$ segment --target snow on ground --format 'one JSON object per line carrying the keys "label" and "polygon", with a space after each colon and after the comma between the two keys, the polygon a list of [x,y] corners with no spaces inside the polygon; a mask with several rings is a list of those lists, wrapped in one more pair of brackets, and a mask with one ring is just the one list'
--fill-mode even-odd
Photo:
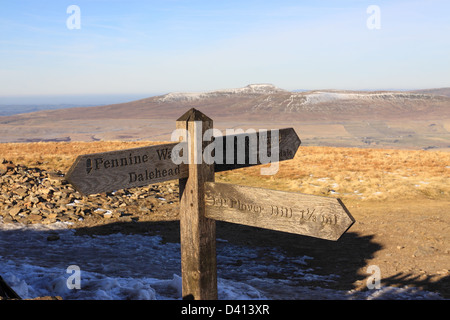
{"label": "snow on ground", "polygon": [[[166,299],[181,299],[180,248],[179,243],[164,243],[159,236],[138,234],[134,235],[117,234],[89,236],[78,236],[64,224],[22,226],[0,223],[0,274],[9,285],[23,298],[32,298],[40,296],[60,296],[64,299]],[[314,258],[306,256],[288,257],[278,250],[269,248],[258,248],[234,245],[217,238],[218,290],[219,299],[235,300],[280,299],[290,300],[311,299],[440,299],[440,295],[412,288],[381,287],[381,289],[362,292],[332,290],[307,284],[311,281],[331,282],[340,280],[337,275],[317,275],[312,268],[308,267],[308,261]],[[75,287],[75,273],[69,267],[74,265],[79,267],[80,290]],[[286,279],[275,279],[271,274],[286,274]],[[60,237],[57,241],[50,241],[46,238],[56,234]],[[298,285],[299,281],[308,285]]]}
{"label": "snow on ground", "polygon": [[169,93],[163,96],[158,99],[159,102],[188,101],[195,101],[208,98],[241,94],[271,94],[281,92],[287,92],[284,90],[276,87],[270,84],[252,84],[242,88],[227,89],[217,90],[209,92],[177,92]]}
{"label": "snow on ground", "polygon": [[[422,99],[428,95],[410,93],[404,92],[389,92],[375,93],[371,92],[363,93],[329,92],[314,92],[304,94],[306,99],[305,104],[313,104],[331,102],[342,100],[356,99],[365,100],[390,99],[390,100],[401,99]],[[300,93],[300,95],[304,93]]]}

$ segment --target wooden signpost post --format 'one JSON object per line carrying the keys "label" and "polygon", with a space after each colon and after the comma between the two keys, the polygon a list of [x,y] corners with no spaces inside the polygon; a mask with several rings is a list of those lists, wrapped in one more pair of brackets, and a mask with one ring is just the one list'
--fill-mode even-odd
{"label": "wooden signpost post", "polygon": [[[211,142],[202,140],[206,131],[213,128],[213,121],[198,110],[192,108],[177,120],[176,125],[186,135],[179,138],[187,142],[188,163],[177,164],[172,157],[172,151],[179,143],[175,143],[101,153],[82,155],[78,157],[66,175],[66,179],[80,192],[85,195],[141,186],[179,178],[180,207],[181,263],[183,297],[199,300],[208,300],[217,299],[217,274],[215,221],[218,220],[337,241],[355,221],[342,202],[338,199],[288,192],[218,183],[214,183],[214,173],[264,163],[259,156],[262,145],[265,152],[271,149],[272,139],[264,140],[261,132],[242,135],[228,135],[215,138],[216,153],[221,154],[223,158],[217,156],[214,163],[192,160],[201,156]],[[293,158],[301,142],[292,128],[278,130],[278,161],[288,160]],[[226,156],[230,150],[230,142],[234,150],[233,157]],[[240,146],[246,146],[244,150],[235,149],[241,138]],[[249,148],[251,143],[255,144],[259,147]]]}

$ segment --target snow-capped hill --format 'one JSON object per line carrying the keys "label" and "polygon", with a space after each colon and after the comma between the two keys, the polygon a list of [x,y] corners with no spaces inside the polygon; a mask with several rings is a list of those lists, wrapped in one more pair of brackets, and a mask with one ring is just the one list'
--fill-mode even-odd
{"label": "snow-capped hill", "polygon": [[288,92],[285,90],[277,87],[271,84],[252,84],[240,89],[233,89],[240,93],[261,93],[266,94],[284,92]]}
{"label": "snow-capped hill", "polygon": [[184,101],[195,101],[208,98],[219,97],[228,97],[233,95],[254,94],[267,94],[284,93],[288,91],[279,88],[271,84],[251,84],[247,86],[242,88],[228,89],[217,90],[209,92],[175,92],[167,94],[163,96],[158,99],[159,102]]}
{"label": "snow-capped hill", "polygon": [[[297,92],[291,92],[277,87],[271,84],[250,84],[245,87],[230,89],[224,89],[207,92],[175,92],[164,95],[157,98],[157,102],[161,103],[174,102],[198,102],[205,99],[218,98],[230,98],[235,97],[255,99],[255,103],[252,109],[254,110],[263,108],[264,109],[276,107],[283,109],[283,105],[288,110],[298,110],[305,106],[328,103],[333,103],[346,101],[361,102],[380,102],[384,101],[393,102],[402,102],[416,100],[426,100],[441,99],[445,97],[430,94],[409,92],[380,91],[376,92],[362,91],[358,92],[352,91],[328,90],[320,90]],[[259,101],[260,97],[265,101]]]}
{"label": "snow-capped hill", "polygon": [[[18,115],[0,117],[0,128],[9,131],[7,135],[0,136],[0,142],[33,141],[37,139],[55,141],[54,133],[49,133],[48,128],[52,128],[59,123],[58,139],[77,139],[81,136],[90,139],[97,139],[97,135],[111,139],[115,137],[120,140],[126,137],[135,137],[136,128],[130,129],[132,133],[122,134],[114,120],[129,121],[151,119],[153,136],[160,138],[167,132],[170,119],[177,119],[191,108],[196,108],[212,119],[218,121],[238,124],[243,122],[248,123],[269,121],[282,123],[339,121],[344,122],[373,121],[419,121],[430,120],[433,125],[450,118],[450,98],[446,88],[410,91],[365,91],[325,89],[306,91],[290,91],[281,89],[271,84],[251,84],[241,88],[224,89],[207,92],[175,92],[124,103],[94,107],[76,108],[43,111]],[[110,121],[111,132],[104,136],[103,127],[93,126],[92,134],[83,129],[79,132],[73,133],[73,128],[63,127],[66,120],[83,122],[80,128],[90,125],[83,123],[87,119],[103,123]],[[146,137],[151,136],[149,130],[139,134]],[[445,135],[448,130],[443,124],[440,129]],[[10,133],[13,126],[17,134]],[[439,136],[445,144],[447,138]],[[29,132],[26,138],[24,132]]]}
{"label": "snow-capped hill", "polygon": [[400,100],[398,101],[411,100],[424,99],[426,100],[433,99],[433,95],[428,94],[424,94],[403,92],[364,92],[360,93],[338,92],[329,92],[320,91],[316,92],[312,92],[302,93],[306,99],[303,104],[312,104],[332,102],[342,100],[383,100],[387,101]]}

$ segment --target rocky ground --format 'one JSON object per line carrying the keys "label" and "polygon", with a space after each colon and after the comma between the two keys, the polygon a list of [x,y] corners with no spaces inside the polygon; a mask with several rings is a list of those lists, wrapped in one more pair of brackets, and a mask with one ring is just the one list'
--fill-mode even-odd
{"label": "rocky ground", "polygon": [[147,221],[156,218],[166,220],[176,219],[177,212],[172,204],[178,201],[178,188],[175,182],[127,190],[84,196],[77,191],[66,181],[62,172],[58,171],[49,172],[36,168],[30,168],[19,165],[15,165],[6,160],[0,160],[1,164],[0,171],[0,220],[4,223],[16,223],[31,224],[35,223],[46,224],[57,222],[72,222],[79,226],[86,226],[101,223],[116,221],[122,222],[137,221]]}
{"label": "rocky ground", "polygon": [[[278,246],[288,253],[312,256],[311,267],[320,272],[339,275],[340,281],[333,284],[320,284],[336,289],[355,290],[367,290],[368,266],[375,265],[381,270],[382,284],[392,286],[413,286],[440,293],[446,299],[450,299],[450,237],[450,220],[448,213],[450,202],[428,201],[390,202],[345,202],[357,222],[336,242],[217,222],[217,237],[251,246]],[[47,171],[15,164],[0,158],[0,223],[48,224],[60,221],[67,222],[81,234],[102,234],[118,232],[162,232],[166,241],[179,241],[178,216],[178,186],[176,181],[145,187],[87,196],[83,196],[65,181],[64,173],[59,171]],[[48,241],[58,241],[56,233],[49,236]],[[281,273],[270,276],[283,278]],[[160,223],[154,221],[174,221]]]}

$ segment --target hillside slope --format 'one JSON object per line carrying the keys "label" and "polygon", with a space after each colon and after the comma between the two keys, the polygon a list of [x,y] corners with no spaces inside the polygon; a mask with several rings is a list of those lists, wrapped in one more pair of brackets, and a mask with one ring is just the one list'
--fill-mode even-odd
{"label": "hillside slope", "polygon": [[329,90],[301,92],[292,92],[280,89],[272,85],[250,85],[244,88],[221,90],[199,93],[173,93],[125,103],[95,107],[71,108],[67,109],[43,111],[0,118],[0,123],[4,124],[13,123],[21,124],[30,121],[48,121],[92,119],[176,119],[188,109],[195,107],[211,117],[229,120],[243,117],[250,121],[258,121],[271,119],[278,120],[313,121],[322,120],[388,120],[399,119],[418,120],[450,118],[450,97],[426,93],[404,92],[362,92]]}
{"label": "hillside slope", "polygon": [[191,108],[197,108],[214,120],[214,126],[219,129],[238,128],[270,129],[288,127],[294,127],[299,134],[302,141],[308,145],[391,147],[399,148],[450,148],[450,98],[442,94],[445,90],[417,92],[319,90],[303,92],[292,92],[278,88],[270,84],[254,84],[242,88],[218,90],[209,92],[189,93],[176,92],[126,103],[102,106],[51,110],[0,117],[0,142],[67,141],[119,140],[124,141],[140,140],[169,141],[175,126],[175,120]]}

